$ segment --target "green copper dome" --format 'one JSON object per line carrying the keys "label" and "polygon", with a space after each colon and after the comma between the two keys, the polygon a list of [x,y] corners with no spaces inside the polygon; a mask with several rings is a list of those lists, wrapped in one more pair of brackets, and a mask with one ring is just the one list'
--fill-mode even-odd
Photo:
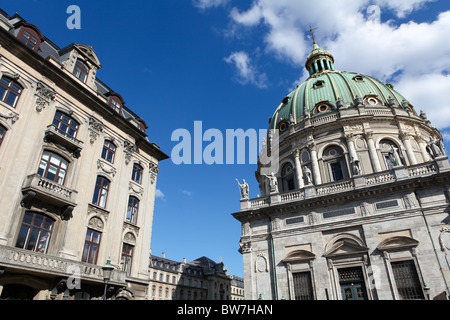
{"label": "green copper dome", "polygon": [[317,117],[327,113],[331,113],[343,108],[369,107],[376,108],[400,108],[409,110],[414,112],[413,108],[405,98],[395,90],[392,84],[385,84],[371,77],[357,73],[334,70],[334,60],[333,56],[324,50],[320,49],[314,40],[314,47],[312,52],[308,58],[305,67],[310,73],[310,77],[287,96],[283,100],[270,120],[270,129],[279,129],[283,131],[283,128],[292,123],[297,124],[309,118]]}

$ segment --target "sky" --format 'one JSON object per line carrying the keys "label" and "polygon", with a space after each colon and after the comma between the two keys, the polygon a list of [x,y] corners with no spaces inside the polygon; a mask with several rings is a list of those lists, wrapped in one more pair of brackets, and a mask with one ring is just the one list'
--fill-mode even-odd
{"label": "sky", "polygon": [[[74,42],[93,46],[103,67],[96,75],[111,88],[122,95],[127,106],[147,122],[149,141],[157,143],[169,157],[180,142],[171,136],[178,130],[190,131],[194,148],[205,149],[209,141],[195,145],[194,122],[201,122],[202,133],[214,128],[225,135],[227,129],[267,129],[269,119],[284,97],[309,77],[303,65],[312,48],[310,26],[314,26],[317,43],[334,55],[336,69],[365,74],[393,84],[398,91],[410,101],[417,111],[424,110],[433,126],[442,131],[448,151],[450,147],[450,0],[335,0],[313,1],[291,0],[127,0],[94,1],[76,0],[21,0],[3,2],[0,7],[11,16],[17,12],[27,21],[37,26],[47,38],[62,48]],[[230,274],[243,277],[242,255],[238,252],[242,226],[231,214],[240,210],[240,194],[236,179],[244,179],[250,184],[250,198],[260,194],[254,173],[258,167],[248,159],[245,164],[230,163],[220,164],[194,164],[193,154],[191,164],[175,164],[173,158],[160,162],[152,236],[152,254],[179,261],[185,258],[189,261],[205,256],[224,263]],[[71,4],[80,7],[81,29],[69,29],[66,24],[72,12],[66,13]]]}

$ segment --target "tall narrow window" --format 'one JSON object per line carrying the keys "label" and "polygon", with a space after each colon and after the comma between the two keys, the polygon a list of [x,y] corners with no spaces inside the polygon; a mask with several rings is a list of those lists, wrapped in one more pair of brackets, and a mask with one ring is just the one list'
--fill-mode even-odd
{"label": "tall narrow window", "polygon": [[132,176],[132,180],[140,184],[142,183],[142,179],[143,169],[139,164],[134,164],[133,169]]}
{"label": "tall narrow window", "polygon": [[42,177],[55,182],[61,185],[64,185],[66,175],[68,167],[68,163],[65,159],[58,155],[54,153],[48,151],[44,151],[38,170],[38,174]]}
{"label": "tall narrow window", "polygon": [[76,138],[79,127],[79,123],[69,116],[59,111],[57,111],[54,117],[53,124],[59,132],[69,138]]}
{"label": "tall narrow window", "polygon": [[96,264],[97,262],[98,253],[100,245],[101,237],[101,233],[91,229],[88,229],[86,235],[82,258],[82,262],[84,262],[92,264]]}
{"label": "tall narrow window", "polygon": [[43,253],[47,253],[48,247],[52,232],[54,223],[55,221],[47,216],[39,213],[33,212],[26,212],[23,219],[21,228],[16,243],[16,247],[32,251]]}
{"label": "tall narrow window", "polygon": [[415,265],[413,260],[393,262],[391,264],[393,272],[399,295],[402,300],[424,299],[424,296]]}
{"label": "tall narrow window", "polygon": [[121,257],[122,271],[126,272],[129,276],[131,270],[134,247],[130,245],[126,244],[123,244],[122,254]]}
{"label": "tall narrow window", "polygon": [[294,175],[295,172],[293,167],[292,164],[289,163],[285,165],[282,170],[282,179],[283,189],[284,191],[288,191],[295,190]]}
{"label": "tall narrow window", "polygon": [[0,124],[0,148],[2,144],[7,130],[2,126]]}
{"label": "tall narrow window", "polygon": [[300,273],[295,273],[291,276],[293,276],[295,300],[313,300],[314,298],[312,285],[311,272],[302,272]]}
{"label": "tall narrow window", "polygon": [[326,149],[323,154],[323,159],[326,165],[328,170],[328,174],[330,182],[338,181],[343,180],[347,178],[347,168],[345,158],[343,152],[341,148],[332,146]]}
{"label": "tall narrow window", "polygon": [[114,163],[114,161],[116,149],[115,145],[111,142],[109,141],[105,141],[104,144],[101,157],[107,161],[111,163]]}
{"label": "tall narrow window", "polygon": [[104,208],[106,207],[107,200],[110,183],[110,181],[103,177],[99,176],[97,178],[94,193],[92,203],[101,207]]}
{"label": "tall narrow window", "polygon": [[0,100],[15,108],[17,105],[17,103],[22,92],[22,87],[16,82],[12,79],[8,77],[3,76],[0,81]]}
{"label": "tall narrow window", "polygon": [[89,69],[85,63],[80,60],[77,60],[76,64],[73,71],[73,74],[84,83],[86,83],[88,77],[89,71]]}
{"label": "tall narrow window", "polygon": [[131,222],[129,223],[135,224],[137,223],[137,219],[139,207],[139,201],[136,197],[130,196],[129,199],[127,213],[126,217],[126,221]]}

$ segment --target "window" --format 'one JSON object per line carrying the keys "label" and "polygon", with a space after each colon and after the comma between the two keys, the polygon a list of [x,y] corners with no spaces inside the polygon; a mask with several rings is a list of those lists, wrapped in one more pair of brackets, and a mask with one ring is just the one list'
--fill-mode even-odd
{"label": "window", "polygon": [[415,265],[413,260],[404,261],[394,262],[391,263],[392,269],[397,287],[398,292],[402,300],[424,299],[424,296]]}
{"label": "window", "polygon": [[92,229],[88,229],[86,235],[82,258],[82,262],[84,262],[92,264],[96,264],[97,263],[97,259],[101,238],[101,233],[93,230]]}
{"label": "window", "polygon": [[134,247],[130,245],[126,244],[123,244],[122,255],[121,257],[122,271],[126,272],[129,276],[131,270],[132,260],[133,253]]}
{"label": "window", "polygon": [[111,142],[109,141],[105,141],[104,144],[101,157],[107,161],[111,163],[114,163],[114,161],[116,149],[115,145]]}
{"label": "window", "polygon": [[35,51],[36,51],[38,44],[38,40],[29,33],[30,32],[24,31],[22,36],[20,40],[27,46],[31,49]]}
{"label": "window", "polygon": [[130,196],[129,199],[127,213],[126,217],[126,221],[132,223],[132,224],[136,224],[137,222],[137,218],[139,207],[139,201],[136,197]]}
{"label": "window", "polygon": [[143,169],[139,164],[134,164],[133,169],[132,176],[132,180],[140,184],[142,183],[142,179]]}
{"label": "window", "polygon": [[57,111],[54,118],[53,123],[57,130],[58,131],[65,136],[71,138],[76,138],[79,127],[79,124],[74,119],[67,115],[59,111]]}
{"label": "window", "polygon": [[292,164],[289,163],[285,165],[284,166],[282,170],[282,179],[283,189],[285,192],[288,191],[295,190],[294,176],[294,172],[295,172],[293,167]]}
{"label": "window", "polygon": [[68,162],[60,156],[54,153],[48,151],[44,151],[38,170],[38,174],[42,177],[57,183],[61,185],[64,185],[66,175],[68,166]]}
{"label": "window", "polygon": [[32,251],[43,253],[47,253],[48,247],[52,232],[54,223],[55,221],[47,216],[39,213],[33,212],[26,212],[23,219],[21,228],[16,243],[16,247]]}
{"label": "window", "polygon": [[117,112],[117,113],[122,114],[121,112],[122,110],[122,106],[121,102],[120,102],[117,100],[113,98],[111,98],[110,101],[110,107]]}
{"label": "window", "polygon": [[347,177],[345,160],[343,152],[341,148],[332,146],[326,149],[323,154],[323,158],[326,165],[328,169],[328,173],[330,181],[331,182],[344,180]]}
{"label": "window", "polygon": [[400,150],[396,144],[390,140],[384,139],[385,140],[381,140],[379,144],[384,162],[387,170],[391,170],[396,166],[402,164],[402,155]]}
{"label": "window", "polygon": [[1,146],[5,136],[7,130],[2,126],[0,124],[0,146]]}
{"label": "window", "polygon": [[104,208],[106,207],[107,198],[110,184],[110,181],[103,177],[99,176],[100,177],[97,177],[92,203],[101,207]]}
{"label": "window", "polygon": [[73,72],[74,75],[84,83],[86,83],[88,76],[89,72],[89,68],[87,67],[85,63],[80,60],[77,60]]}
{"label": "window", "polygon": [[0,99],[7,104],[15,108],[16,106],[22,91],[22,87],[16,82],[10,78],[9,77],[5,77],[3,76],[0,81]]}

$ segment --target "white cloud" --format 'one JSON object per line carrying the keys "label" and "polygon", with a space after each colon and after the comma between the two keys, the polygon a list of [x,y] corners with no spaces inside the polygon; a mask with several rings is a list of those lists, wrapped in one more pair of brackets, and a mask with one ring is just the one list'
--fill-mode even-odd
{"label": "white cloud", "polygon": [[155,193],[155,197],[157,198],[161,198],[161,199],[165,198],[165,194],[159,189],[156,189]]}
{"label": "white cloud", "polygon": [[242,84],[252,84],[262,88],[266,87],[267,77],[265,73],[259,73],[256,68],[252,63],[247,53],[243,51],[238,52],[234,52],[229,56],[225,60],[226,62],[235,66],[237,73],[237,81]]}
{"label": "white cloud", "polygon": [[[392,13],[399,18],[405,18],[414,11],[420,10],[428,3],[435,0],[400,0],[396,1],[384,0],[337,0],[309,1],[287,0],[254,0],[251,6],[243,10],[233,8],[230,12],[230,19],[240,29],[253,28],[255,32],[266,32],[263,35],[266,52],[286,63],[298,66],[300,82],[304,81],[308,75],[303,65],[312,48],[311,40],[308,36],[309,26],[317,27],[316,38],[320,46],[333,54],[336,60],[335,65],[337,69],[358,72],[372,76],[380,80],[393,82],[397,90],[410,100],[417,110],[426,112],[433,125],[439,129],[450,128],[450,77],[450,41],[446,41],[450,32],[450,11],[443,12],[432,22],[417,23],[413,21],[395,20],[380,22],[379,17],[373,17],[380,12],[382,18],[386,12]],[[226,59],[230,63],[234,63],[239,72],[241,83],[257,83],[257,74],[247,54],[243,51],[234,53]],[[264,28],[254,28],[263,24]],[[267,83],[266,74],[263,84]]]}
{"label": "white cloud", "polygon": [[229,1],[230,0],[193,0],[193,5],[201,9],[208,9],[213,7],[217,7],[223,5]]}
{"label": "white cloud", "polygon": [[182,190],[181,193],[189,197],[193,196],[192,195],[192,192],[187,190]]}

